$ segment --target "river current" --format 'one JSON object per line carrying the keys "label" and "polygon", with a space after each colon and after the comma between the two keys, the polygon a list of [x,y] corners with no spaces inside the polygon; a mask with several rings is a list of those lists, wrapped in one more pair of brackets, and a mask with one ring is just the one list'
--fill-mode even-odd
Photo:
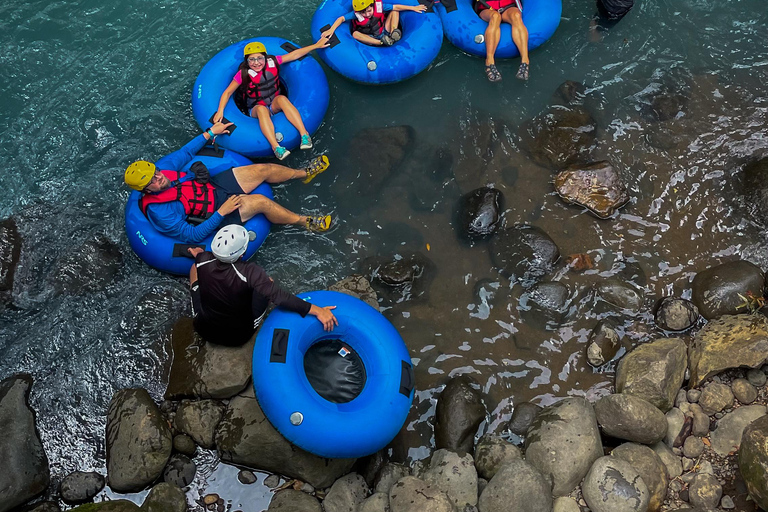
{"label": "river current", "polygon": [[[332,168],[308,187],[296,182],[276,187],[277,200],[295,210],[329,211],[339,218],[335,228],[321,236],[293,228],[274,229],[255,259],[286,288],[298,292],[324,287],[355,271],[365,258],[418,250],[434,263],[428,287],[420,297],[403,295],[385,300],[386,314],[404,336],[416,366],[417,391],[410,418],[391,455],[412,462],[429,456],[436,396],[449,377],[469,373],[486,393],[489,416],[483,430],[501,431],[517,402],[531,400],[544,406],[558,396],[606,394],[612,384],[613,364],[595,371],[585,362],[584,349],[589,332],[606,313],[594,307],[589,287],[600,280],[625,277],[629,265],[642,276],[646,305],[639,314],[617,317],[626,348],[661,335],[653,325],[651,307],[660,296],[689,296],[693,274],[718,263],[743,257],[766,268],[768,240],[742,196],[740,168],[748,159],[768,154],[768,11],[765,0],[643,0],[599,43],[588,42],[588,26],[596,7],[592,1],[565,0],[560,28],[548,43],[531,53],[531,80],[525,84],[514,79],[517,61],[501,62],[502,85],[491,84],[484,78],[482,61],[462,54],[447,42],[431,67],[414,79],[388,87],[367,87],[347,81],[325,68],[331,87],[331,106],[315,138],[316,151],[329,154]],[[160,401],[167,381],[169,326],[190,311],[185,281],[154,271],[134,256],[124,235],[123,208],[129,192],[122,183],[124,166],[138,158],[157,159],[200,133],[189,108],[192,83],[205,62],[223,47],[250,36],[275,34],[306,46],[315,2],[99,1],[29,1],[0,3],[0,190],[0,217],[15,216],[24,241],[10,306],[0,311],[0,379],[21,371],[34,375],[32,401],[55,482],[76,469],[105,472],[104,422],[111,394],[123,387],[142,386]],[[505,224],[531,223],[549,233],[564,255],[588,253],[596,266],[577,274],[560,265],[548,278],[568,285],[570,297],[569,321],[554,329],[526,320],[520,291],[493,269],[484,244],[469,245],[456,236],[454,210],[463,188],[453,174],[473,164],[475,128],[491,120],[500,125],[505,165],[514,172],[491,175],[490,181],[506,195]],[[599,125],[595,157],[610,160],[626,184],[633,199],[611,220],[599,220],[554,195],[551,172],[535,165],[520,148],[518,126],[548,108],[553,91],[566,79],[584,83]],[[452,155],[451,169],[409,166],[371,199],[359,193],[366,185],[366,170],[344,165],[348,142],[360,129],[409,124],[416,132],[414,159],[438,148]],[[101,234],[118,245],[125,261],[114,280],[94,293],[61,294],[53,284],[71,249]],[[233,503],[268,503],[269,493],[263,486],[239,486],[233,468],[219,464],[212,453],[202,454],[193,494],[219,489]],[[684,108],[675,118],[660,122],[647,114],[649,100],[661,90],[685,96]],[[446,172],[426,206],[411,195],[423,174]],[[285,163],[298,167],[309,159],[298,152]],[[478,293],[479,283],[496,294]]]}

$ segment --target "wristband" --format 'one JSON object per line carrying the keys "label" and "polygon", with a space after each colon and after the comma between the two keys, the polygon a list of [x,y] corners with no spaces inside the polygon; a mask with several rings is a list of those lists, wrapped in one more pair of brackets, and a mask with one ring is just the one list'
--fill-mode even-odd
{"label": "wristband", "polygon": [[211,139],[215,140],[216,136],[216,134],[214,134],[210,128],[208,129],[207,129],[205,133],[207,133]]}

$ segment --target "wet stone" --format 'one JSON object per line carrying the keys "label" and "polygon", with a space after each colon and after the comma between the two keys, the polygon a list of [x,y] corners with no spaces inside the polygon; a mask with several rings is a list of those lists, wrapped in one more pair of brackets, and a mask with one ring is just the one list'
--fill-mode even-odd
{"label": "wet stone", "polygon": [[264,481],[264,485],[272,489],[277,488],[280,484],[280,478],[279,476],[275,474],[270,474],[272,475],[267,476]]}
{"label": "wet stone", "polygon": [[702,394],[698,403],[706,414],[711,415],[733,406],[734,400],[734,395],[730,388],[726,385],[715,382],[711,382],[702,390]]}
{"label": "wet stone", "polygon": [[176,452],[180,453],[189,457],[193,457],[197,450],[197,446],[192,438],[185,434],[180,434],[173,437],[173,448]]}
{"label": "wet stone", "polygon": [[450,380],[438,397],[435,416],[435,449],[443,448],[454,451],[460,451],[471,453],[474,443],[474,436],[481,422],[485,419],[486,409],[479,392],[474,389],[471,380],[464,375]]}
{"label": "wet stone", "polygon": [[475,190],[463,196],[459,203],[459,227],[464,236],[470,239],[487,237],[494,234],[500,228],[504,203],[504,197],[502,191],[489,187],[484,187]]}
{"label": "wet stone", "polygon": [[523,458],[520,449],[499,436],[488,435],[484,435],[477,444],[475,451],[474,461],[477,472],[480,477],[490,480],[503,465],[512,460]]}
{"label": "wet stone", "polygon": [[552,104],[560,104],[565,106],[582,104],[586,95],[586,87],[583,83],[570,80],[566,80],[557,88],[553,94],[552,99]]}
{"label": "wet stone", "polygon": [[371,284],[376,285],[382,297],[392,300],[395,294],[407,290],[407,294],[411,299],[424,296],[434,276],[434,262],[420,252],[405,252],[393,254],[387,257],[376,257],[366,258],[360,265],[364,274],[370,277]]}
{"label": "wet stone", "polygon": [[559,249],[552,239],[542,230],[534,226],[519,224],[501,231],[491,240],[490,251],[493,264],[514,281],[520,281],[526,288],[533,285],[551,271],[560,256]]}
{"label": "wet stone", "polygon": [[300,491],[292,489],[285,489],[274,494],[267,510],[268,512],[273,511],[278,512],[323,512],[323,508],[317,499],[310,495]]}
{"label": "wet stone", "polygon": [[388,494],[395,482],[410,474],[409,468],[401,464],[387,463],[380,471],[375,480],[375,492]]}
{"label": "wet stone", "polygon": [[581,106],[568,107],[562,106],[553,106],[548,110],[522,125],[520,131],[522,145],[530,155],[535,163],[546,168],[556,170],[571,164],[588,162],[591,158],[591,153],[596,137],[597,124],[587,110]]}
{"label": "wet stone", "polygon": [[[731,388],[734,396],[741,404],[751,404],[757,397],[757,388],[747,380],[742,378],[734,380],[731,384]],[[763,373],[758,370],[761,374]]]}
{"label": "wet stone", "polygon": [[601,161],[585,165],[575,165],[567,168],[557,174],[554,181],[555,189],[559,196],[567,203],[576,204],[587,208],[592,214],[601,219],[608,219],[620,208],[630,200],[629,194],[619,175],[608,161]]}
{"label": "wet stone", "polygon": [[257,478],[255,474],[249,470],[240,470],[237,476],[239,482],[245,485],[250,485],[257,482]]}
{"label": "wet stone", "polygon": [[594,367],[599,367],[612,360],[616,355],[621,346],[619,336],[615,329],[615,325],[609,321],[600,321],[590,334],[587,345],[586,351],[588,363]]}
{"label": "wet stone", "polygon": [[76,504],[83,503],[90,500],[104,488],[105,484],[105,478],[100,474],[93,472],[86,472],[76,471],[66,476],[62,481],[59,488],[59,492],[63,501],[69,504]]}
{"label": "wet stone", "polygon": [[650,447],[634,443],[625,443],[615,448],[611,453],[611,457],[617,457],[629,463],[633,468],[637,470],[647,487],[649,492],[649,512],[655,512],[660,509],[666,497],[669,477],[666,467],[660,458]]}
{"label": "wet stone", "polygon": [[628,310],[632,312],[639,312],[643,305],[644,295],[640,290],[630,285],[615,279],[611,279],[598,283],[594,287],[596,298],[618,308]]}
{"label": "wet stone", "polygon": [[190,401],[186,400],[181,402],[177,410],[175,418],[175,426],[177,430],[188,435],[201,447],[206,449],[210,449],[214,448],[214,441],[215,429],[224,414],[225,406],[219,402],[211,400]]}
{"label": "wet stone", "polygon": [[117,275],[123,265],[123,257],[118,245],[101,234],[86,242],[61,258],[57,265],[58,270],[54,283],[54,287],[58,292],[76,295],[84,293],[95,293],[105,288]]}
{"label": "wet stone", "polygon": [[759,369],[754,368],[747,371],[746,377],[750,384],[759,388],[765,386],[766,382],[768,378],[764,372]]}
{"label": "wet stone", "polygon": [[615,457],[605,456],[596,460],[590,469],[582,484],[582,491],[584,498],[592,512],[645,512],[648,508],[650,496],[647,486],[637,471],[627,462]]}
{"label": "wet stone", "polygon": [[550,512],[553,507],[549,481],[532,465],[521,458],[510,462],[503,466],[490,481],[479,498],[478,507],[482,512]]}
{"label": "wet stone", "polygon": [[358,274],[353,274],[330,286],[327,290],[342,292],[357,298],[361,300],[375,309],[379,310],[378,296],[371,286],[369,281],[363,276]]}
{"label": "wet stone", "polygon": [[535,417],[542,408],[539,406],[530,402],[523,402],[515,406],[510,420],[507,427],[514,434],[521,436],[525,436],[529,428],[534,421]]}
{"label": "wet stone", "polygon": [[750,303],[744,299],[750,296],[760,297],[764,294],[765,277],[761,269],[752,263],[744,260],[739,260],[712,267],[696,274],[692,283],[692,301],[704,317],[709,320],[726,315],[733,315],[750,312]]}
{"label": "wet stone", "polygon": [[[360,131],[349,141],[349,150],[346,155],[346,161],[348,168],[357,170],[365,169],[366,179],[356,182],[358,192],[363,195],[376,195],[382,190],[384,186],[399,170],[401,166],[412,150],[414,146],[416,132],[411,126],[395,126],[393,127],[385,127],[367,128]],[[370,143],[376,141],[375,145]]]}
{"label": "wet stone", "polygon": [[751,216],[761,221],[764,225],[768,223],[768,157],[749,162],[743,169],[743,186],[742,190],[747,199]]}
{"label": "wet stone", "polygon": [[185,455],[177,454],[172,456],[163,472],[163,478],[165,482],[175,485],[178,487],[183,488],[190,484],[194,479],[197,469],[196,464]]}
{"label": "wet stone", "polygon": [[4,220],[0,221],[0,293],[12,291],[15,272],[19,261],[22,244],[22,238],[18,230],[15,219],[11,217]]}
{"label": "wet stone", "polygon": [[679,298],[671,298],[667,297],[660,300],[656,307],[655,314],[655,321],[658,326],[666,331],[675,332],[681,332],[686,330],[693,326],[698,320],[700,316],[698,310],[694,304],[687,300]]}
{"label": "wet stone", "polygon": [[520,298],[519,306],[521,317],[526,323],[540,329],[555,330],[565,321],[568,303],[568,287],[560,282],[537,283],[524,293]]}

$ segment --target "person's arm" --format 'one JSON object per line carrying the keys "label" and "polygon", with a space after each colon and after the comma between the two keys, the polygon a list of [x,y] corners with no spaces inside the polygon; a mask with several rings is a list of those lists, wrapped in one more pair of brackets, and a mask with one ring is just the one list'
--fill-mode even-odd
{"label": "person's arm", "polygon": [[223,118],[223,113],[226,105],[232,95],[239,86],[240,85],[236,80],[232,80],[228,87],[224,91],[221,96],[216,114],[214,116],[214,122],[220,122]]}
{"label": "person's arm", "polygon": [[312,50],[324,48],[328,47],[329,45],[328,41],[329,37],[327,37],[323,34],[314,44],[295,50],[285,55],[281,56],[281,60],[278,64],[288,63],[297,60],[311,52]]}
{"label": "person's arm", "polygon": [[160,232],[172,238],[188,243],[197,243],[202,241],[213,233],[219,226],[224,216],[239,208],[241,200],[239,196],[234,195],[229,197],[212,216],[200,224],[195,226],[187,222],[184,207],[180,201],[172,201],[165,203],[155,203],[147,206],[147,217],[155,228]]}
{"label": "person's arm", "polygon": [[354,17],[354,12],[350,12],[345,15],[338,17],[330,27],[330,28],[321,34],[321,37],[324,37],[330,39],[333,35],[335,31],[340,25],[346,21],[351,21]]}
{"label": "person's arm", "polygon": [[217,121],[210,129],[194,138],[180,149],[167,155],[155,162],[157,169],[178,171],[191,160],[210,138],[209,130],[215,134],[229,133],[228,127],[233,123],[224,124]]}
{"label": "person's arm", "polygon": [[400,4],[393,4],[395,5],[387,4],[383,4],[383,10],[386,11],[394,10],[395,11],[411,11],[415,12],[422,13],[426,12],[427,8],[426,6],[420,4],[415,6],[412,6]]}

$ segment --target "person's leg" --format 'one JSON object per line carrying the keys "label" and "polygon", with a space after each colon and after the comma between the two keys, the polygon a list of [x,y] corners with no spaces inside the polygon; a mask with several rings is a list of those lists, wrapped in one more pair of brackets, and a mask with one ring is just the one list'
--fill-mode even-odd
{"label": "person's leg", "polygon": [[489,9],[485,9],[480,12],[480,18],[487,22],[488,26],[485,32],[486,57],[485,64],[487,66],[495,65],[495,52],[498,46],[500,39],[500,24],[502,20],[502,16],[495,10]]}
{"label": "person's leg", "polygon": [[510,24],[512,28],[511,27],[512,38],[520,54],[522,63],[529,64],[528,49],[528,32],[523,22],[521,13],[516,7],[511,7],[502,14],[502,21]]}
{"label": "person's leg", "polygon": [[256,194],[242,196],[243,201],[239,211],[241,219],[244,222],[261,213],[265,215],[272,224],[286,224],[305,225],[307,217],[296,214],[264,196]]}
{"label": "person's leg", "polygon": [[279,95],[274,98],[272,105],[272,111],[274,115],[281,111],[283,112],[290,123],[298,130],[300,135],[308,135],[308,131],[306,130],[299,112],[286,96]]}
{"label": "person's leg", "polygon": [[385,29],[388,33],[392,34],[394,30],[398,28],[399,24],[399,11],[391,11],[387,17],[385,21]]}
{"label": "person's leg", "polygon": [[373,46],[381,46],[383,43],[379,40],[369,35],[362,33],[356,30],[353,34],[353,38],[362,43]]}
{"label": "person's leg", "polygon": [[271,113],[267,106],[261,105],[255,105],[251,112],[251,117],[255,117],[258,118],[261,131],[271,146],[273,150],[279,145],[276,139],[274,127],[271,117]]}
{"label": "person's leg", "polygon": [[251,165],[236,167],[232,169],[232,173],[243,192],[248,194],[257,188],[261,183],[266,182],[272,184],[285,182],[291,179],[304,178],[308,177],[306,169],[298,170],[293,169],[277,164],[251,164]]}

